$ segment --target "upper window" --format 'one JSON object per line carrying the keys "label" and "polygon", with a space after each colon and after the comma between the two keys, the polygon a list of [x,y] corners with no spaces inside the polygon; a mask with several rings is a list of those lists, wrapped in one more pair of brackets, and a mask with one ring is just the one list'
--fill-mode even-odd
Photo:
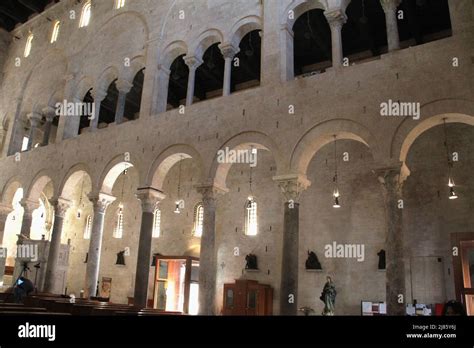
{"label": "upper window", "polygon": [[117,239],[122,239],[123,235],[123,206],[121,203],[117,211],[116,222],[113,234],[113,237]]}
{"label": "upper window", "polygon": [[126,0],[116,0],[116,9],[119,9],[124,7],[125,5]]}
{"label": "upper window", "polygon": [[25,47],[24,56],[25,58],[29,56],[31,52],[32,44],[32,43],[34,36],[33,34],[30,34],[27,39],[26,45]]}
{"label": "upper window", "polygon": [[256,236],[258,232],[257,206],[257,203],[253,197],[249,197],[249,198],[246,204],[245,217],[245,234],[248,236]]}
{"label": "upper window", "polygon": [[86,220],[86,223],[84,233],[84,238],[85,240],[89,240],[91,236],[92,228],[92,216],[90,215],[89,214]]}
{"label": "upper window", "polygon": [[89,25],[91,17],[91,3],[89,0],[84,6],[82,10],[82,13],[80,21],[80,28],[85,27],[86,27]]}
{"label": "upper window", "polygon": [[59,34],[61,23],[60,21],[55,21],[53,28],[53,29],[51,37],[51,43],[55,43],[57,41]]}
{"label": "upper window", "polygon": [[203,232],[203,224],[204,212],[204,208],[202,203],[198,203],[195,207],[194,212],[194,222],[193,235],[196,237],[201,237]]}
{"label": "upper window", "polygon": [[161,212],[159,208],[156,208],[154,212],[154,219],[152,237],[155,238],[159,238],[161,234]]}

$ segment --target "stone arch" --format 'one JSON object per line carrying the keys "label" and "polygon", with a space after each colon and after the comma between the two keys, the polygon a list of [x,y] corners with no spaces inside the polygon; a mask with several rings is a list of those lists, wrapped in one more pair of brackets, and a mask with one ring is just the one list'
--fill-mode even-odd
{"label": "stone arch", "polygon": [[399,125],[392,139],[390,150],[390,157],[405,163],[407,156],[412,145],[419,136],[431,128],[442,124],[444,117],[447,123],[464,123],[470,125],[474,125],[474,101],[455,99],[442,99],[426,104],[421,107],[422,122],[416,122],[410,119],[406,118]]}
{"label": "stone arch", "polygon": [[315,154],[324,146],[334,141],[334,134],[340,140],[344,139],[349,140],[354,140],[362,143],[367,146],[371,150],[374,157],[379,156],[375,139],[368,129],[358,123],[351,120],[341,119],[333,119],[335,120],[326,121],[319,124],[307,131],[297,143],[291,155],[291,170],[296,174],[306,175],[307,170],[310,163]]}
{"label": "stone arch", "polygon": [[96,92],[103,91],[107,91],[108,88],[111,83],[119,77],[119,69],[114,65],[112,65],[108,67],[100,74],[95,87]]}
{"label": "stone arch", "polygon": [[[297,19],[303,14],[308,11],[315,9],[328,10],[329,6],[327,0],[293,0],[286,8],[283,12],[280,23],[282,27],[284,27],[291,32],[294,25]],[[347,4],[351,1],[350,0],[346,0]]]}
{"label": "stone arch", "polygon": [[42,170],[35,176],[25,193],[24,197],[29,200],[36,202],[40,199],[43,192],[48,184],[52,182],[53,188],[52,199],[57,191],[55,184],[52,178],[54,177],[53,173],[49,170]]}
{"label": "stone arch", "polygon": [[161,190],[163,189],[163,186],[166,176],[171,168],[182,159],[187,159],[192,158],[196,163],[198,167],[198,173],[199,183],[203,182],[202,181],[204,171],[202,158],[199,152],[191,146],[183,144],[177,144],[169,147],[162,152],[160,154],[154,161],[148,173],[146,182],[148,186]]}
{"label": "stone arch", "polygon": [[208,29],[202,33],[196,38],[190,41],[194,43],[190,48],[189,53],[198,58],[201,59],[208,48],[215,44],[224,42],[224,36],[220,30],[216,29]]}
{"label": "stone arch", "polygon": [[115,183],[119,176],[127,169],[137,167],[131,162],[125,161],[125,156],[122,154],[117,156],[108,163],[105,168],[102,172],[100,179],[97,186],[93,186],[92,192],[97,193],[99,192],[107,194],[112,195],[112,191]]}
{"label": "stone arch", "polygon": [[166,47],[163,51],[162,60],[161,58],[160,64],[162,67],[169,70],[174,60],[180,56],[186,54],[188,54],[188,48],[187,44],[183,41],[175,41],[166,46]]}
{"label": "stone arch", "polygon": [[237,48],[240,44],[240,43],[245,36],[252,31],[257,30],[262,30],[263,26],[262,25],[262,19],[258,16],[251,15],[243,18],[238,21],[238,22],[234,24],[228,35],[227,40]]}
{"label": "stone arch", "polygon": [[59,192],[59,196],[69,200],[72,195],[74,190],[81,181],[84,175],[88,176],[91,182],[93,188],[95,185],[91,172],[87,164],[80,163],[75,165],[70,168],[60,184],[58,192]]}
{"label": "stone arch", "polygon": [[89,90],[91,90],[94,86],[94,82],[92,77],[88,76],[83,76],[79,81],[76,86],[74,96],[76,99],[82,101]]}
{"label": "stone arch", "polygon": [[113,15],[105,21],[98,31],[99,32],[104,28],[111,22],[119,18],[124,16],[137,18],[142,23],[144,30],[145,38],[148,39],[150,30],[146,19],[144,15],[139,12],[135,11],[120,11],[117,15],[116,13],[118,12],[114,11],[110,11],[107,13],[111,13],[115,15]]}
{"label": "stone arch", "polygon": [[[286,168],[283,156],[278,146],[267,134],[257,131],[247,131],[236,135],[227,140],[218,150],[224,150],[227,148],[230,150],[244,150],[249,149],[252,147],[261,150],[269,151],[273,157],[277,167],[277,173],[282,173]],[[233,164],[225,163],[218,163],[218,151],[216,151],[216,155],[212,159],[212,163],[210,167],[209,176],[208,180],[217,186],[225,189],[227,176]]]}
{"label": "stone arch", "polygon": [[142,54],[138,54],[133,56],[130,61],[130,66],[128,67],[123,67],[122,71],[119,73],[120,77],[124,78],[126,80],[131,83],[133,83],[133,80],[137,73],[146,68],[145,59],[145,58]]}
{"label": "stone arch", "polygon": [[19,188],[24,188],[24,185],[19,177],[15,176],[9,179],[5,184],[1,193],[0,199],[0,203],[1,202],[8,205],[13,201],[13,198],[16,192]]}

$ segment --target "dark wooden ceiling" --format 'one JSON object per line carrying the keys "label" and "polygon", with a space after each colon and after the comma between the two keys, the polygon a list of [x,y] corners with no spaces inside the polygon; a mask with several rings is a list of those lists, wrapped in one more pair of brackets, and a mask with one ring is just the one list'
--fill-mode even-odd
{"label": "dark wooden ceiling", "polygon": [[51,3],[56,3],[61,0],[0,0],[0,27],[8,31],[12,31],[18,23],[25,23],[31,15],[35,13],[39,13],[43,12],[46,6]]}

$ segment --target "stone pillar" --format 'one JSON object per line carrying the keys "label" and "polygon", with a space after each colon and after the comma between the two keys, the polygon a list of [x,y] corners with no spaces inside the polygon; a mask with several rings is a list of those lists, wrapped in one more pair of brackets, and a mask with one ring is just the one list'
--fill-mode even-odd
{"label": "stone pillar", "polygon": [[304,176],[298,175],[287,175],[283,176],[275,177],[274,180],[280,188],[286,200],[284,210],[283,237],[282,265],[281,270],[280,303],[280,315],[288,315],[295,316],[298,312],[298,285],[299,263],[299,200],[300,194],[311,184]]}
{"label": "stone pillar", "polygon": [[192,57],[185,57],[184,60],[186,64],[189,68],[189,74],[187,90],[186,105],[187,106],[188,106],[192,105],[194,97],[195,83],[195,76],[197,68],[201,65],[202,65],[203,61],[201,59],[194,56],[190,56]]}
{"label": "stone pillar", "polygon": [[281,77],[282,81],[289,81],[295,78],[294,67],[294,34],[292,30],[286,24],[281,27],[280,34],[280,44],[282,52]]}
{"label": "stone pillar", "polygon": [[388,48],[389,52],[400,49],[400,44],[398,27],[397,16],[397,9],[401,2],[401,0],[380,0],[382,6],[385,13],[386,21],[386,28],[387,34]]}
{"label": "stone pillar", "polygon": [[42,119],[42,115],[36,112],[33,112],[27,116],[30,121],[30,129],[28,142],[27,151],[29,151],[32,149],[36,135],[36,132],[39,126]]}
{"label": "stone pillar", "polygon": [[[405,280],[404,249],[403,244],[403,237],[402,208],[399,203],[403,204],[402,195],[402,186],[403,180],[399,166],[374,170],[382,187],[384,196],[387,228],[386,233],[386,293],[387,311],[388,315],[405,315],[405,299],[406,297]],[[399,303],[400,295],[403,295],[403,303]]]}
{"label": "stone pillar", "polygon": [[93,131],[97,130],[99,122],[99,118],[100,112],[101,102],[105,99],[107,95],[107,91],[102,89],[97,88],[92,91],[92,95],[94,99],[94,116],[91,120],[90,123],[90,127],[91,131]]}
{"label": "stone pillar", "polygon": [[3,240],[5,229],[5,227],[8,216],[13,210],[12,206],[1,203],[0,204],[0,246],[3,245]]}
{"label": "stone pillar", "polygon": [[223,92],[223,96],[227,96],[231,94],[231,90],[232,68],[233,60],[235,56],[240,50],[231,44],[224,44],[219,47],[224,58],[225,62],[224,77]]}
{"label": "stone pillar", "polygon": [[35,202],[28,199],[22,199],[20,203],[23,208],[24,208],[24,212],[22,221],[21,232],[19,233],[25,237],[29,238],[31,233],[32,222],[33,218],[32,215],[34,211],[35,210],[39,208],[39,201]]}
{"label": "stone pillar", "polygon": [[141,202],[142,206],[142,218],[140,230],[140,236],[138,249],[134,296],[134,306],[141,308],[147,308],[149,275],[151,260],[151,252],[152,238],[154,223],[154,212],[157,204],[165,198],[165,195],[160,191],[153,188],[144,188],[138,190],[137,197]]}
{"label": "stone pillar", "polygon": [[342,66],[343,60],[343,49],[342,36],[341,34],[343,25],[347,22],[347,17],[342,10],[337,9],[324,12],[330,26],[331,31],[332,49],[332,53],[333,67],[338,68]]}
{"label": "stone pillar", "polygon": [[217,266],[215,242],[215,238],[216,230],[215,225],[216,203],[216,197],[218,193],[226,192],[212,185],[201,185],[196,187],[197,191],[202,195],[203,208],[204,212],[203,221],[203,232],[201,238],[200,260],[199,277],[199,315],[216,315],[216,280]]}
{"label": "stone pillar", "polygon": [[42,146],[46,146],[50,143],[49,142],[51,131],[52,123],[54,119],[56,116],[56,111],[53,107],[48,107],[42,110],[46,120],[44,131],[43,141],[42,142]]}
{"label": "stone pillar", "polygon": [[[79,115],[74,115],[74,117],[70,117],[73,115],[59,115],[59,119],[55,142],[60,143],[63,139],[67,139],[72,138],[77,136],[78,134],[80,119]],[[60,103],[67,102],[75,102],[73,103],[81,102],[85,95],[79,96],[74,95],[77,93],[76,89],[77,87],[75,77],[78,75],[71,73],[64,77],[65,86],[63,96],[64,94],[64,100],[61,100]]]}
{"label": "stone pillar", "polygon": [[116,87],[119,92],[116,111],[115,118],[115,124],[119,124],[123,123],[124,114],[125,110],[126,98],[127,95],[133,87],[133,84],[126,80],[121,79],[121,80],[116,81]]}
{"label": "stone pillar", "polygon": [[14,100],[15,102],[16,109],[14,117],[10,120],[10,124],[9,128],[7,132],[5,144],[3,150],[3,155],[8,156],[14,155],[16,153],[21,151],[23,138],[23,127],[21,119],[22,98],[18,98]]}
{"label": "stone pillar", "polygon": [[94,297],[96,294],[97,284],[99,276],[100,262],[103,233],[105,213],[109,205],[114,202],[116,198],[104,193],[100,193],[97,195],[90,195],[89,198],[93,205],[94,209],[94,213],[92,229],[89,248],[88,259],[86,270],[86,297]]}
{"label": "stone pillar", "polygon": [[170,70],[161,65],[158,68],[157,77],[158,95],[158,99],[154,110],[154,114],[162,113],[167,111],[168,99],[169,82],[170,76]]}
{"label": "stone pillar", "polygon": [[263,0],[260,7],[263,26],[261,34],[261,51],[261,66],[266,68],[261,69],[261,84],[262,86],[279,84],[280,80],[287,81],[286,76],[282,76],[285,70],[286,56],[288,55],[293,57],[293,50],[287,51],[282,49],[281,40],[281,34],[278,30],[280,26],[282,6],[287,6],[288,5],[280,1]]}
{"label": "stone pillar", "polygon": [[50,201],[51,205],[54,209],[54,223],[51,238],[48,258],[46,272],[44,290],[46,293],[57,294],[62,294],[64,289],[59,288],[60,284],[58,284],[57,279],[58,264],[61,245],[61,239],[65,217],[68,210],[71,206],[71,202],[62,198],[54,199]]}
{"label": "stone pillar", "polygon": [[142,119],[156,115],[157,105],[157,101],[160,97],[162,92],[158,83],[158,70],[157,68],[159,56],[159,50],[158,48],[161,42],[159,38],[151,38],[146,44],[146,68],[144,72],[144,79],[140,112],[140,118]]}

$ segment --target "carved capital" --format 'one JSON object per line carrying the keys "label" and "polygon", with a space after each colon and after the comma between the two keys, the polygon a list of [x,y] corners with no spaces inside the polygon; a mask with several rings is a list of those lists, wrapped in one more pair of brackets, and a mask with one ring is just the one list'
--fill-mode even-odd
{"label": "carved capital", "polygon": [[72,205],[72,202],[66,199],[59,197],[61,198],[54,199],[54,198],[50,200],[50,204],[54,207],[54,212],[56,217],[60,217],[63,218],[65,217],[67,212]]}
{"label": "carved capital", "polygon": [[200,66],[203,64],[203,60],[195,56],[187,56],[183,58],[185,63],[189,68],[191,70],[195,70]]}
{"label": "carved capital", "polygon": [[99,193],[98,195],[96,194],[89,194],[88,197],[91,202],[92,202],[94,209],[94,213],[98,213],[105,214],[106,211],[109,205],[113,203],[116,199],[116,197],[103,193]]}
{"label": "carved capital", "polygon": [[388,198],[393,198],[400,197],[404,179],[401,168],[402,167],[397,166],[393,167],[379,168],[372,170],[377,177],[384,190],[384,194],[388,195],[387,199]]}
{"label": "carved capital", "polygon": [[20,201],[20,205],[24,208],[24,213],[30,215],[32,214],[34,210],[38,209],[39,207],[40,206],[38,201],[33,201],[25,198]]}
{"label": "carved capital", "polygon": [[393,13],[396,11],[399,6],[401,2],[401,0],[380,0],[381,4],[382,7],[385,13]]}
{"label": "carved capital", "polygon": [[45,117],[45,118],[47,122],[52,123],[54,119],[56,116],[56,109],[50,106],[47,107],[42,109],[42,112]]}
{"label": "carved capital", "polygon": [[107,95],[107,91],[101,88],[94,88],[91,93],[92,97],[93,97],[95,102],[100,102],[104,100]]}
{"label": "carved capital", "polygon": [[226,59],[233,59],[238,52],[239,54],[240,49],[231,44],[227,43],[228,44],[223,44],[219,45],[219,48],[225,60]]}
{"label": "carved capital", "polygon": [[40,113],[36,112],[33,112],[29,114],[28,113],[27,117],[30,122],[31,126],[36,128],[37,127],[38,127],[42,119],[42,115]]}
{"label": "carved capital", "polygon": [[324,12],[324,14],[331,28],[337,28],[341,29],[343,25],[347,22],[347,17],[345,13],[340,9],[336,9],[332,10],[329,10]]}
{"label": "carved capital", "polygon": [[312,184],[304,175],[294,174],[289,175],[277,176],[272,179],[278,184],[278,185],[286,200],[289,201],[298,202],[301,194],[304,191]]}
{"label": "carved capital", "polygon": [[143,212],[153,213],[158,203],[166,198],[166,195],[162,191],[149,187],[151,188],[139,188],[136,194],[137,199],[141,200],[142,208]]}
{"label": "carved capital", "polygon": [[199,184],[201,185],[196,185],[194,186],[197,192],[202,195],[202,198],[203,202],[207,202],[210,203],[215,201],[218,195],[227,193],[228,189],[223,188],[213,184]]}
{"label": "carved capital", "polygon": [[115,82],[115,83],[117,90],[121,93],[128,94],[133,87],[133,84],[128,81],[124,79],[120,79]]}

